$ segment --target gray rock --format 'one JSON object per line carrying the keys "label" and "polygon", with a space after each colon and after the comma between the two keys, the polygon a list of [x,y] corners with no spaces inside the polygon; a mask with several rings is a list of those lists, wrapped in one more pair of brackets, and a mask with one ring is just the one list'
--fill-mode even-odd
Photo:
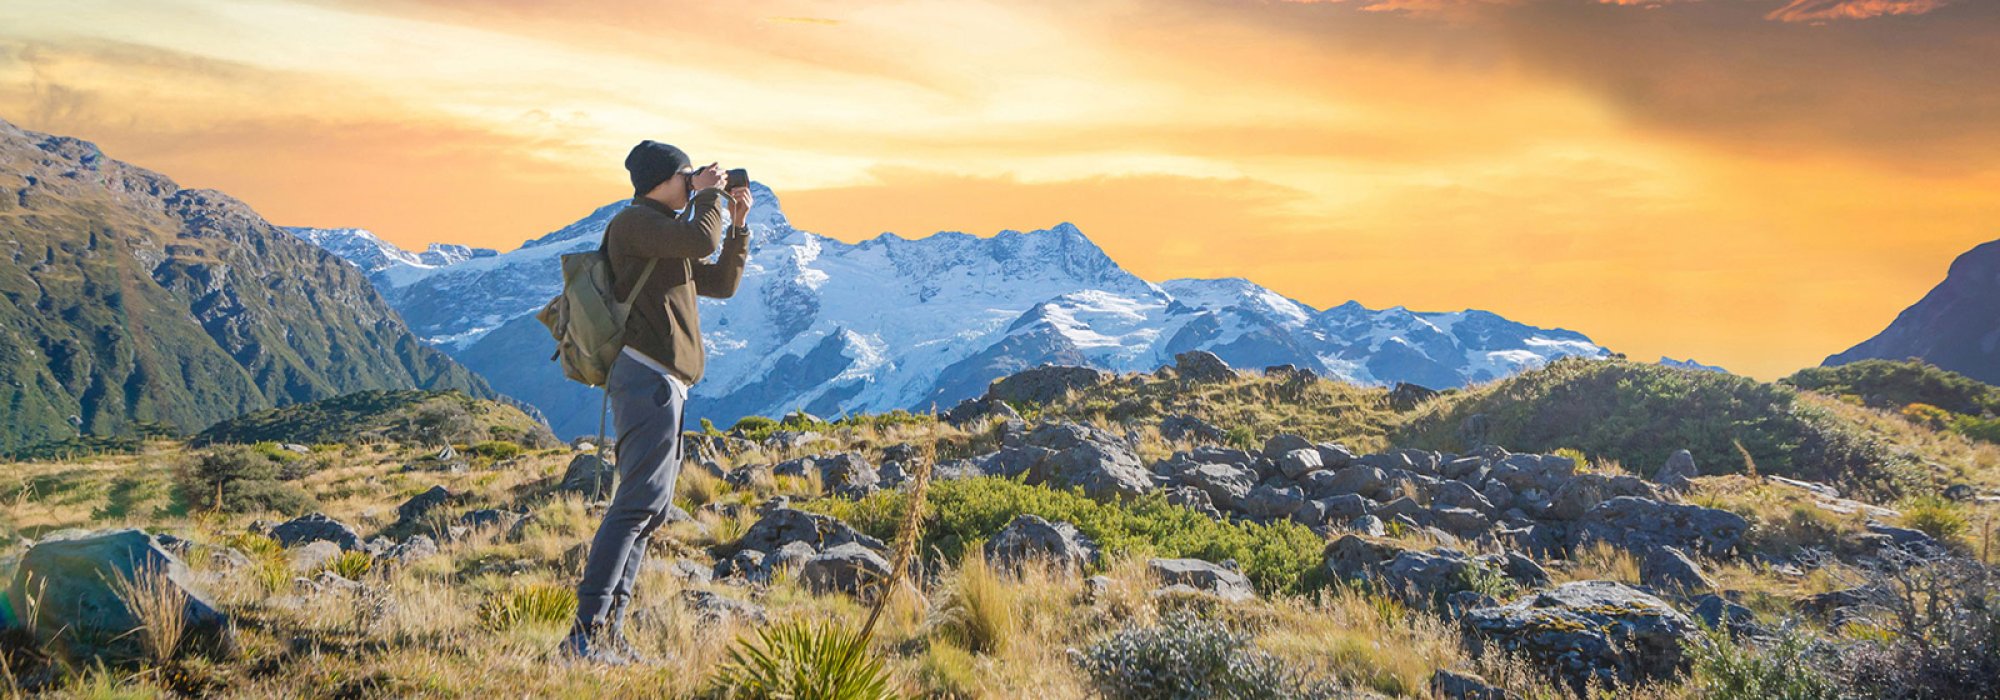
{"label": "gray rock", "polygon": [[1691,593],[1709,590],[1714,587],[1699,565],[1679,549],[1671,546],[1659,546],[1648,550],[1641,562],[1640,571],[1640,581],[1646,585],[1660,591],[1686,593]]}
{"label": "gray rock", "polygon": [[399,520],[404,523],[417,523],[424,519],[433,511],[450,503],[455,495],[443,485],[434,485],[429,489],[407,500],[397,508]]}
{"label": "gray rock", "polygon": [[1677,491],[1686,489],[1690,484],[1691,479],[1700,475],[1690,450],[1682,449],[1674,452],[1660,469],[1654,474],[1653,481],[1668,489]]}
{"label": "gray rock", "polygon": [[1747,607],[1734,603],[1716,594],[1705,594],[1694,599],[1695,606],[1692,612],[1692,617],[1708,627],[1729,632],[1732,636],[1759,631],[1755,621],[1755,613]]}
{"label": "gray rock", "polygon": [[1342,521],[1348,521],[1372,514],[1380,505],[1358,494],[1345,494],[1318,500],[1326,518]]}
{"label": "gray rock", "polygon": [[1693,621],[1655,597],[1611,581],[1584,581],[1564,584],[1506,605],[1468,611],[1459,621],[1466,635],[1522,656],[1563,679],[1573,689],[1580,692],[1587,682],[1595,681],[1600,688],[1669,677],[1683,666],[1682,647],[1699,632]]}
{"label": "gray rock", "polygon": [[857,543],[871,549],[880,550],[885,548],[882,542],[859,532],[839,520],[826,516],[790,508],[777,508],[766,512],[731,549],[749,549],[761,552],[775,552],[788,543],[803,542],[819,551],[845,544]]}
{"label": "gray rock", "polygon": [[793,541],[785,544],[764,557],[758,566],[764,577],[768,578],[780,571],[795,571],[799,569],[817,553],[811,545],[800,541]]}
{"label": "gray rock", "polygon": [[362,541],[358,534],[349,526],[321,513],[314,513],[295,518],[271,528],[271,537],[287,548],[308,542],[321,541],[331,542],[346,550],[362,550]]}
{"label": "gray rock", "polygon": [[417,534],[400,543],[393,545],[378,558],[396,565],[407,565],[439,554],[439,549],[435,541],[429,536]]}
{"label": "gray rock", "polygon": [[615,467],[594,453],[581,453],[574,456],[568,464],[558,488],[562,492],[581,494],[587,502],[609,498],[616,473]]}
{"label": "gray rock", "polygon": [[1288,486],[1280,488],[1267,484],[1255,487],[1241,503],[1241,510],[1254,517],[1265,518],[1277,518],[1288,517],[1306,504],[1302,490],[1295,486]]}
{"label": "gray rock", "polygon": [[1511,489],[1504,483],[1497,481],[1489,480],[1480,488],[1479,493],[1491,506],[1495,511],[1504,512],[1513,506],[1515,498]]}
{"label": "gray rock", "polygon": [[1236,378],[1239,374],[1216,355],[1206,351],[1192,350],[1179,353],[1175,356],[1175,374],[1184,380],[1196,382],[1207,382],[1228,381]]}
{"label": "gray rock", "polygon": [[1323,468],[1323,463],[1319,451],[1314,448],[1301,448],[1286,452],[1274,460],[1280,472],[1288,479],[1296,480],[1311,472],[1317,471]]}
{"label": "gray rock", "polygon": [[1597,541],[1602,541],[1636,551],[1659,546],[1671,546],[1713,557],[1721,557],[1736,549],[1749,525],[1744,518],[1732,512],[1683,504],[1673,504],[1633,497],[1621,497],[1608,500],[1590,509],[1572,527],[1571,546]]}
{"label": "gray rock", "polygon": [[1472,510],[1490,516],[1497,512],[1493,504],[1470,485],[1462,481],[1443,481],[1432,497],[1431,505],[1433,509],[1450,508],[1459,508]]}
{"label": "gray rock", "polygon": [[1177,477],[1180,483],[1198,489],[1207,494],[1211,502],[1219,508],[1233,510],[1240,509],[1244,500],[1256,485],[1256,474],[1249,469],[1229,464],[1204,464],[1181,472]]}
{"label": "gray rock", "polygon": [[1003,447],[976,460],[980,472],[985,475],[1018,478],[1034,470],[1055,452],[1043,447],[1028,445],[1013,445]]}
{"label": "gray rock", "polygon": [[459,524],[472,529],[490,529],[510,532],[528,516],[512,510],[490,509],[477,509],[465,512],[459,517]]}
{"label": "gray rock", "polygon": [[1184,507],[1219,521],[1223,517],[1207,493],[1195,487],[1182,485],[1168,488],[1165,493],[1166,501],[1170,504]]}
{"label": "gray rock", "polygon": [[1346,494],[1357,494],[1373,498],[1379,496],[1388,484],[1388,475],[1381,468],[1356,464],[1335,472],[1332,479],[1323,484],[1314,485],[1325,497]]}
{"label": "gray rock", "polygon": [[802,580],[809,589],[818,592],[834,591],[852,594],[861,594],[884,582],[891,573],[889,562],[881,556],[858,543],[851,542],[829,548],[807,560],[801,571]]}
{"label": "gray rock", "polygon": [[1555,491],[1544,517],[1560,520],[1574,520],[1581,517],[1587,511],[1605,501],[1620,497],[1634,497],[1657,501],[1661,496],[1653,486],[1635,477],[1623,475],[1579,474],[1562,483]]}
{"label": "gray rock", "polygon": [[[0,611],[0,622],[28,627],[37,633],[36,644],[56,647],[81,657],[104,651],[134,652],[138,637],[130,634],[144,622],[125,603],[115,582],[141,580],[153,574],[185,600],[180,614],[193,648],[226,653],[234,644],[228,618],[195,583],[195,574],[177,557],[142,530],[128,529],[58,535],[43,539],[22,555],[6,592],[6,611]],[[14,614],[33,614],[34,620],[14,620]]]}
{"label": "gray rock", "polygon": [[960,426],[993,418],[1004,420],[1020,420],[1020,414],[1005,401],[988,397],[965,399],[940,416],[940,419],[951,425]]}
{"label": "gray rock", "polygon": [[1373,515],[1362,515],[1352,520],[1348,527],[1355,532],[1370,537],[1383,537],[1387,535],[1386,525],[1382,519]]}
{"label": "gray rock", "polygon": [[1060,399],[1073,391],[1095,387],[1111,380],[1113,375],[1108,372],[1090,367],[1043,365],[1015,373],[997,380],[988,386],[984,398],[996,399],[1011,404],[1046,404]]}
{"label": "gray rock", "polygon": [[1444,669],[1437,669],[1433,674],[1429,683],[1432,695],[1441,700],[1513,700],[1516,696],[1502,689],[1487,683],[1484,679],[1471,675],[1459,673]]}
{"label": "gray rock", "polygon": [[1334,443],[1317,443],[1314,447],[1320,454],[1321,461],[1325,469],[1334,470],[1345,468],[1357,457],[1350,449],[1342,445]]}
{"label": "gray rock", "polygon": [[1046,562],[1057,570],[1079,574],[1097,558],[1098,552],[1094,545],[1071,524],[1064,522],[1052,522],[1032,514],[1020,514],[985,544],[985,553],[988,559],[998,565],[1013,568],[1028,562]]}
{"label": "gray rock", "polygon": [[682,591],[683,604],[702,621],[711,623],[737,621],[763,624],[768,619],[765,609],[757,604],[727,597],[711,591],[696,589],[687,589]]}
{"label": "gray rock", "polygon": [[1294,450],[1305,449],[1317,451],[1316,446],[1308,440],[1300,436],[1292,434],[1277,434],[1266,440],[1259,455],[1266,459],[1276,461]]}
{"label": "gray rock", "polygon": [[1491,527],[1491,520],[1486,514],[1467,508],[1432,508],[1431,519],[1435,526],[1458,537],[1469,538],[1485,533]]}
{"label": "gray rock", "polygon": [[314,573],[330,565],[342,552],[339,546],[331,542],[321,540],[309,542],[289,550],[290,562],[293,571],[306,574]]}
{"label": "gray rock", "polygon": [[1179,440],[1222,441],[1227,437],[1226,431],[1195,416],[1180,414],[1165,417],[1161,422],[1160,427],[1162,435],[1170,439]]}
{"label": "gray rock", "polygon": [[1151,559],[1148,563],[1149,568],[1162,582],[1163,590],[1190,590],[1214,595],[1228,601],[1244,601],[1255,597],[1255,591],[1248,579],[1239,572],[1205,561],[1194,559]]}
{"label": "gray rock", "polygon": [[1349,533],[1328,544],[1322,554],[1323,567],[1334,580],[1351,581],[1365,580],[1378,576],[1379,566],[1406,550],[1392,543],[1379,541]]}
{"label": "gray rock", "polygon": [[1866,525],[1867,532],[1877,535],[1886,536],[1894,546],[1904,552],[1922,558],[1934,558],[1946,555],[1948,551],[1944,545],[1927,533],[1919,530],[1889,526],[1879,523],[1871,522]]}

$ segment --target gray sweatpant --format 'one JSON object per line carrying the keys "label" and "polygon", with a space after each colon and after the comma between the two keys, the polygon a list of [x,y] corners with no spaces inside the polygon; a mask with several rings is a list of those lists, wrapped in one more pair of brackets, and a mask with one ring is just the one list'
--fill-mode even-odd
{"label": "gray sweatpant", "polygon": [[604,518],[592,542],[578,589],[578,619],[587,623],[602,621],[615,597],[629,598],[644,558],[647,540],[665,521],[665,512],[671,505],[682,460],[681,437],[687,387],[678,379],[658,372],[621,352],[611,367],[606,383],[616,437],[615,456],[619,479]]}

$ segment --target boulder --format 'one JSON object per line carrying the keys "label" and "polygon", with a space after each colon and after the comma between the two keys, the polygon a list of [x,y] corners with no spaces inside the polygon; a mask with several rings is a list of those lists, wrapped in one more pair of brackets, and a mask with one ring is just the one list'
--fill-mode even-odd
{"label": "boulder", "polygon": [[1243,574],[1216,564],[1196,559],[1151,559],[1148,563],[1149,569],[1158,577],[1165,591],[1192,591],[1209,594],[1234,602],[1252,599],[1256,594],[1248,579]]}
{"label": "boulder", "polygon": [[1345,494],[1357,494],[1373,498],[1379,496],[1389,484],[1389,475],[1380,468],[1356,464],[1333,473],[1333,477],[1323,483],[1315,483],[1316,495],[1325,496],[1333,496]]}
{"label": "boulder", "polygon": [[443,485],[434,485],[429,489],[410,498],[397,508],[399,521],[405,523],[416,523],[421,521],[438,508],[449,504],[455,495]]}
{"label": "boulder", "polygon": [[1175,486],[1167,489],[1165,493],[1166,500],[1169,504],[1184,507],[1219,521],[1223,516],[1215,506],[1208,493],[1191,486]]}
{"label": "boulder", "polygon": [[1639,573],[1641,583],[1658,591],[1680,593],[1693,593],[1712,589],[1714,586],[1697,563],[1679,549],[1671,546],[1658,546],[1648,550],[1641,562]]}
{"label": "boulder", "polygon": [[989,560],[1000,566],[1017,567],[1026,562],[1047,562],[1055,569],[1072,573],[1080,573],[1097,558],[1098,553],[1094,545],[1071,524],[1064,522],[1052,522],[1032,514],[1020,514],[985,543],[985,554]]}
{"label": "boulder", "polygon": [[1251,516],[1261,518],[1280,518],[1289,516],[1303,507],[1306,502],[1302,490],[1295,486],[1277,487],[1268,484],[1254,487],[1241,503],[1241,510]]}
{"label": "boulder", "polygon": [[1322,499],[1318,501],[1326,518],[1344,522],[1372,514],[1380,505],[1357,494],[1346,494]]}
{"label": "boulder", "polygon": [[834,591],[852,594],[862,594],[886,579],[891,574],[890,563],[880,555],[856,542],[851,542],[828,548],[807,560],[801,570],[802,580],[809,589],[818,592]]}
{"label": "boulder", "polygon": [[338,544],[321,540],[309,542],[289,550],[290,564],[293,571],[304,574],[311,574],[329,566],[333,560],[341,555],[342,551]]}
{"label": "boulder", "polygon": [[1026,481],[1031,484],[1048,484],[1060,488],[1080,488],[1091,498],[1106,499],[1141,495],[1155,487],[1152,473],[1144,468],[1137,456],[1112,435],[1101,430],[1075,424],[1053,423],[1038,427],[1024,438],[1026,444],[1052,451],[1046,457],[1029,468]]}
{"label": "boulder", "polygon": [[1454,480],[1443,482],[1438,488],[1432,497],[1431,505],[1433,509],[1452,508],[1470,509],[1489,516],[1497,512],[1494,505],[1483,495],[1466,482]]}
{"label": "boulder", "polygon": [[1694,599],[1695,606],[1692,612],[1692,617],[1710,628],[1725,630],[1733,636],[1761,631],[1755,621],[1755,612],[1746,607],[1730,601],[1716,594],[1704,594]]}
{"label": "boulder", "polygon": [[1691,479],[1700,475],[1690,450],[1682,449],[1674,452],[1660,469],[1654,474],[1653,481],[1665,488],[1675,491],[1682,491],[1689,487]]}
{"label": "boulder", "polygon": [[516,526],[530,516],[515,511],[488,508],[471,510],[462,514],[459,519],[459,524],[472,529],[488,529],[509,532],[510,537]]}
{"label": "boulder", "polygon": [[429,536],[418,534],[390,547],[378,558],[395,565],[407,565],[437,555],[440,551],[435,541]]}
{"label": "boulder", "polygon": [[1398,382],[1392,388],[1387,397],[1392,407],[1400,411],[1412,410],[1424,402],[1438,395],[1437,391],[1415,384],[1404,382]]}
{"label": "boulder", "polygon": [[1516,696],[1487,682],[1478,676],[1463,674],[1444,669],[1437,669],[1433,674],[1429,683],[1432,695],[1441,700],[1513,700]]}
{"label": "boulder", "polygon": [[6,592],[6,609],[16,614],[36,616],[33,620],[11,621],[36,631],[36,644],[59,644],[78,657],[105,652],[134,653],[139,637],[130,633],[145,623],[120,595],[119,581],[156,581],[171,590],[183,601],[179,614],[193,648],[225,653],[234,645],[228,619],[195,583],[195,576],[184,563],[143,530],[127,529],[52,536],[37,543],[22,555]]}
{"label": "boulder", "polygon": [[794,541],[783,545],[773,552],[763,557],[757,566],[763,578],[768,580],[772,575],[780,571],[797,571],[817,553],[812,546],[804,542]]}
{"label": "boulder", "polygon": [[1176,354],[1174,369],[1177,376],[1184,380],[1195,382],[1215,382],[1232,380],[1238,376],[1237,372],[1215,354],[1199,350],[1191,350]]}
{"label": "boulder", "polygon": [[859,532],[842,522],[831,517],[790,508],[774,508],[766,513],[746,531],[742,538],[732,546],[731,551],[746,549],[762,552],[775,552],[785,545],[794,542],[802,542],[819,551],[847,544],[859,544],[873,550],[886,549],[882,542]]}
{"label": "boulder", "polygon": [[1603,502],[1591,508],[1572,526],[1571,546],[1602,540],[1637,552],[1650,547],[1670,546],[1697,552],[1709,557],[1721,557],[1735,550],[1750,525],[1743,517],[1728,511],[1684,504],[1674,504],[1634,497],[1618,497]]}
{"label": "boulder", "polygon": [[1523,598],[1511,604],[1471,610],[1459,619],[1462,629],[1473,642],[1489,642],[1554,673],[1578,693],[1593,680],[1600,688],[1670,677],[1683,666],[1682,647],[1699,633],[1693,621],[1657,598],[1612,581],[1583,581],[1564,584]]}
{"label": "boulder", "polygon": [[1464,538],[1473,538],[1485,533],[1491,526],[1491,520],[1489,516],[1479,511],[1467,508],[1438,508],[1434,507],[1431,512],[1431,521],[1437,527],[1456,536]]}
{"label": "boulder", "polygon": [[332,542],[345,550],[361,550],[363,543],[358,534],[350,526],[321,513],[314,513],[298,517],[273,527],[269,535],[287,548],[309,542],[320,541]]}
{"label": "boulder", "polygon": [[951,425],[960,426],[982,421],[991,418],[998,418],[1002,420],[1020,420],[1020,414],[1004,400],[988,397],[967,399],[962,401],[941,415],[940,419]]}
{"label": "boulder", "polygon": [[980,474],[1010,478],[1017,478],[1032,471],[1052,455],[1053,451],[1043,447],[1028,445],[1010,445],[976,459]]}
{"label": "boulder", "polygon": [[1073,391],[1094,387],[1109,381],[1114,377],[1110,372],[1089,367],[1050,365],[1042,365],[1001,378],[989,385],[983,398],[995,399],[1012,404],[1046,404],[1060,399]]}
{"label": "boulder", "polygon": [[1575,520],[1600,503],[1616,497],[1634,497],[1657,501],[1661,496],[1653,486],[1635,477],[1624,475],[1578,474],[1564,482],[1555,491],[1543,517],[1559,520]]}
{"label": "boulder", "polygon": [[786,461],[773,466],[771,472],[774,476],[803,477],[810,472],[816,472],[825,490],[833,494],[852,497],[863,496],[879,489],[880,472],[860,454],[855,452],[842,452],[833,454],[804,457]]}
{"label": "boulder", "polygon": [[1318,443],[1313,446],[1319,453],[1323,467],[1330,470],[1344,468],[1353,462],[1356,456],[1348,447],[1333,443]]}
{"label": "boulder", "polygon": [[734,621],[761,624],[767,620],[765,609],[757,604],[727,597],[712,591],[697,589],[684,589],[682,593],[682,600],[687,609],[695,614],[702,622],[714,623]]}
{"label": "boulder", "polygon": [[1181,414],[1168,416],[1161,420],[1160,428],[1161,434],[1167,438],[1176,440],[1223,441],[1227,436],[1226,431],[1195,416]]}
{"label": "boulder", "polygon": [[1330,543],[1324,548],[1322,556],[1323,565],[1332,579],[1342,581],[1364,580],[1376,576],[1379,566],[1406,550],[1394,544],[1376,540],[1370,537],[1348,534]]}
{"label": "boulder", "polygon": [[1356,533],[1370,537],[1383,537],[1387,535],[1386,523],[1379,517],[1372,515],[1362,515],[1350,521],[1348,528]]}
{"label": "boulder", "polygon": [[581,494],[587,501],[601,500],[610,496],[616,473],[615,467],[594,453],[581,453],[574,456],[568,464],[558,488],[562,492]]}
{"label": "boulder", "polygon": [[1286,452],[1274,460],[1278,469],[1287,479],[1296,480],[1312,472],[1317,471],[1323,468],[1321,453],[1315,448],[1300,448]]}
{"label": "boulder", "polygon": [[1292,434],[1277,434],[1266,440],[1260,454],[1263,458],[1275,461],[1295,450],[1306,449],[1317,451],[1315,445],[1308,440],[1300,436]]}

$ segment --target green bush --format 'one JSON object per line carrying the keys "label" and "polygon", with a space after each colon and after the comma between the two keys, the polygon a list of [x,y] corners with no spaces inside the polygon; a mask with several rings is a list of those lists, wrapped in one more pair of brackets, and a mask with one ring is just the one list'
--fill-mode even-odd
{"label": "green bush", "polygon": [[758,440],[768,437],[770,433],[778,429],[778,421],[765,416],[751,415],[739,419],[728,431],[747,439]]}
{"label": "green bush", "polygon": [[1979,415],[2000,412],[2000,389],[1948,370],[1944,370],[1915,359],[1898,361],[1867,360],[1839,366],[1808,368],[1782,380],[1785,384],[1826,394],[1855,397],[1871,407],[1895,409],[1912,404],[1924,404],[1962,415]]}
{"label": "green bush", "polygon": [[1813,653],[1814,641],[1794,630],[1784,629],[1766,646],[1739,645],[1722,629],[1706,629],[1696,641],[1685,646],[1691,660],[1687,683],[1694,697],[1716,700],[1833,700],[1841,696],[1836,681],[1822,669],[1825,660]]}
{"label": "green bush", "polygon": [[522,454],[524,450],[520,445],[513,442],[500,440],[489,440],[474,444],[467,450],[474,455],[494,461],[500,461],[513,458]]}
{"label": "green bush", "polygon": [[1969,524],[1965,509],[1959,504],[1939,496],[1932,495],[1911,498],[1901,504],[1903,525],[1924,532],[1941,541],[1948,542],[1954,541],[1966,531]]}
{"label": "green bush", "polygon": [[181,464],[176,470],[175,484],[178,497],[193,510],[230,512],[235,513],[270,511],[291,515],[302,513],[314,505],[313,499],[296,485],[283,480],[284,463],[268,451],[241,445],[221,445],[191,462]]}
{"label": "green bush", "polygon": [[1954,418],[1950,429],[1971,439],[1994,443],[2000,443],[2000,417],[1959,416]]}
{"label": "green bush", "polygon": [[867,649],[867,638],[831,623],[797,620],[759,628],[754,639],[741,639],[729,650],[726,662],[708,682],[723,697],[763,699],[806,698],[825,700],[877,700],[897,697],[891,687],[892,677],[879,659]]}
{"label": "green bush", "polygon": [[[1286,520],[1267,524],[1216,521],[1189,509],[1167,503],[1163,495],[1155,493],[1121,502],[1101,503],[1080,493],[1028,485],[998,476],[935,481],[929,489],[920,551],[933,552],[947,562],[958,561],[971,544],[990,538],[1016,516],[1024,513],[1073,524],[1109,555],[1132,554],[1217,561],[1233,558],[1262,592],[1303,591],[1325,583],[1317,573],[1325,541],[1306,527]],[[838,517],[885,541],[893,538],[909,499],[899,491],[883,491],[855,501],[825,498],[802,506]]]}
{"label": "green bush", "polygon": [[1092,645],[1073,658],[1102,695],[1117,700],[1175,700],[1199,698],[1273,699],[1308,697],[1322,694],[1305,681],[1304,675],[1271,654],[1252,647],[1250,634],[1236,632],[1220,621],[1203,619],[1184,610],[1168,614],[1159,625],[1127,627]]}

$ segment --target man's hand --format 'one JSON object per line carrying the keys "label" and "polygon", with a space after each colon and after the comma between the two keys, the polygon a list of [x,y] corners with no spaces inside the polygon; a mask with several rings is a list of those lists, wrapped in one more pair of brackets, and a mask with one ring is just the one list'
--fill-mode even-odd
{"label": "man's hand", "polygon": [[747,227],[747,222],[746,218],[753,203],[753,196],[747,186],[732,187],[726,191],[730,198],[729,209],[731,220],[734,226]]}
{"label": "man's hand", "polygon": [[713,162],[695,171],[691,177],[691,186],[697,191],[708,188],[718,186],[724,177],[722,170],[717,167],[717,163]]}

